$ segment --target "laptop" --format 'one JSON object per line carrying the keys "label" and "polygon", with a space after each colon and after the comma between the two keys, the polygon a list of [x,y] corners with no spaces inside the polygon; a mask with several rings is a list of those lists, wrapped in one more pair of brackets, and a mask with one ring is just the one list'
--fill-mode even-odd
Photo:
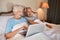
{"label": "laptop", "polygon": [[39,23],[41,24],[36,24],[30,25],[27,32],[26,37],[32,36],[33,35],[44,31],[44,27],[45,27],[44,23]]}

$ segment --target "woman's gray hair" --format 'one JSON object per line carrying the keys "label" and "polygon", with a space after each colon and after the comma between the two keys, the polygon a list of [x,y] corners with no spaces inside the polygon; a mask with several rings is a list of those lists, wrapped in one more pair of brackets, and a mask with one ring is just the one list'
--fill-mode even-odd
{"label": "woman's gray hair", "polygon": [[15,5],[13,8],[13,12],[18,10],[22,10],[22,12],[24,8],[23,7],[19,5]]}

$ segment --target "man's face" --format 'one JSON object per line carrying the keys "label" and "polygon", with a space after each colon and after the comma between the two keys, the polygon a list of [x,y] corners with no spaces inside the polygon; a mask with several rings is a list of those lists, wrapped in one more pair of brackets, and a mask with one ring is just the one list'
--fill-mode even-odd
{"label": "man's face", "polygon": [[27,9],[27,16],[30,16],[28,17],[32,16],[32,10],[31,9]]}
{"label": "man's face", "polygon": [[23,11],[21,10],[16,10],[18,11],[14,11],[14,15],[18,18],[22,17],[23,15]]}

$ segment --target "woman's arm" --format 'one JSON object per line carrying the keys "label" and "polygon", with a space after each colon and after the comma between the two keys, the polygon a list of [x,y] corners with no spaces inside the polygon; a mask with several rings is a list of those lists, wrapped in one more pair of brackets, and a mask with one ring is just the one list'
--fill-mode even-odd
{"label": "woman's arm", "polygon": [[16,32],[18,32],[23,29],[25,28],[23,27],[20,28],[12,32],[8,33],[5,35],[6,39],[8,39],[12,37],[18,33]]}

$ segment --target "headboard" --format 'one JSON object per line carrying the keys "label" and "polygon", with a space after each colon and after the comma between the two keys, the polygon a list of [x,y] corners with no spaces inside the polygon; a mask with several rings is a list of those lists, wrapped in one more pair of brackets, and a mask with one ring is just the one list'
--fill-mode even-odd
{"label": "headboard", "polygon": [[16,5],[13,5],[12,9],[10,11],[4,12],[0,12],[0,16],[4,15],[2,16],[6,15],[8,16],[12,15],[13,11],[13,7],[16,6],[20,6],[24,8],[26,7],[24,5],[20,5],[14,4]]}

